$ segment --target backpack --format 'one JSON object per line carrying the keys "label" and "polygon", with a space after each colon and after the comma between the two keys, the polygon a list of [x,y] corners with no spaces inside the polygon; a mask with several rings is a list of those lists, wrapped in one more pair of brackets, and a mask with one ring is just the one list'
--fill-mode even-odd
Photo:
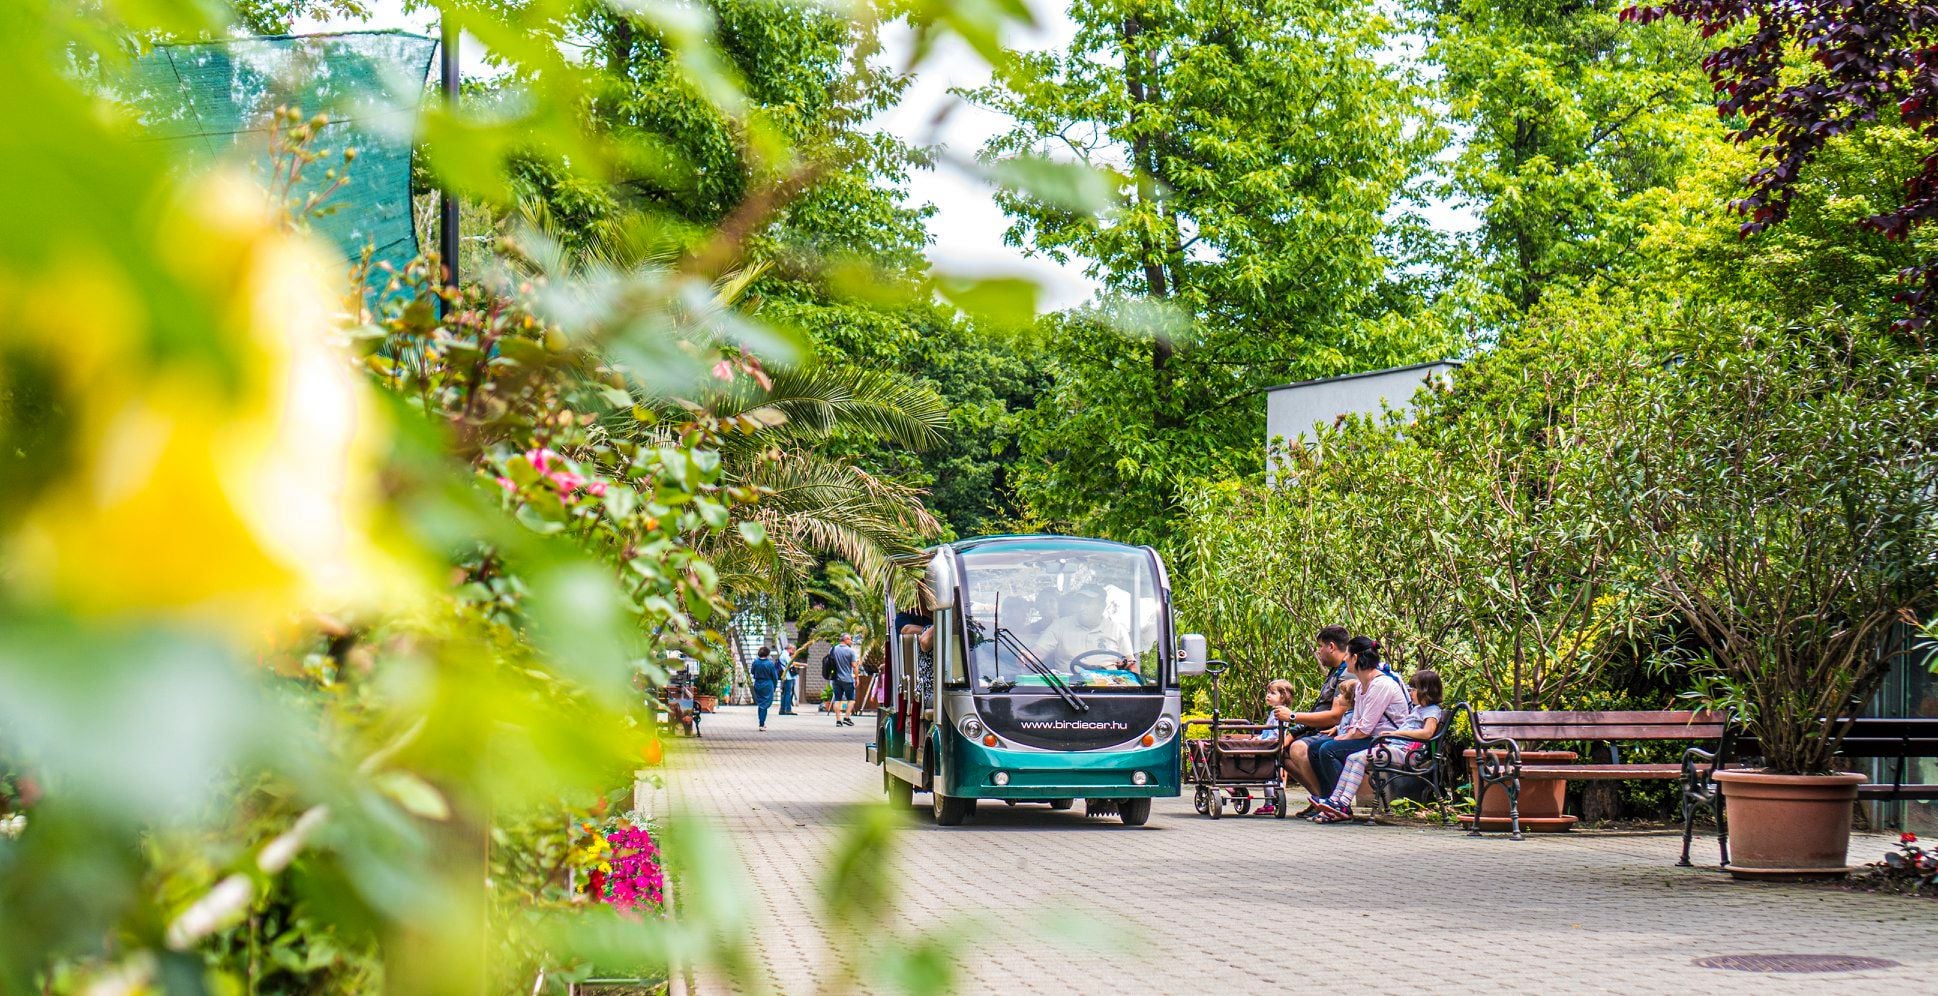
{"label": "backpack", "polygon": [[836,669],[833,652],[831,649],[828,654],[824,656],[822,663],[822,671],[823,679],[827,681],[832,681],[836,673]]}

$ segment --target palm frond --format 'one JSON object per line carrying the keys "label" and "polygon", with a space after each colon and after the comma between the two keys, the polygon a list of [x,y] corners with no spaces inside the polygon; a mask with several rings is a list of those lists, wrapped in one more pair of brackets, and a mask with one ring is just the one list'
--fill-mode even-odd
{"label": "palm frond", "polygon": [[787,368],[773,372],[771,387],[765,389],[743,380],[698,402],[717,416],[775,414],[786,419],[779,434],[800,438],[804,434],[822,438],[839,429],[851,429],[871,434],[882,441],[918,451],[940,443],[950,415],[943,399],[931,388],[885,371],[823,366],[812,368]]}

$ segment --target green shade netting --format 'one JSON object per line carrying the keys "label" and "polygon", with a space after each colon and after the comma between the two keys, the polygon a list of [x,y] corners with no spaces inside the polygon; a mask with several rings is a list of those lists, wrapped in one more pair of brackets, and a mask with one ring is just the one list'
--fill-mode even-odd
{"label": "green shade netting", "polygon": [[342,168],[341,152],[348,147],[358,150],[345,187],[329,194],[320,214],[309,219],[313,230],[331,239],[353,262],[372,250],[371,285],[383,283],[382,263],[400,268],[419,251],[411,197],[412,125],[438,41],[393,30],[318,35],[255,37],[156,46],[109,76],[110,95],[128,104],[173,159],[193,162],[238,157],[256,167],[266,181],[272,168],[270,125],[279,105],[297,109],[307,117],[323,112],[330,121],[308,147],[330,155],[307,168],[291,197],[299,204],[306,193],[326,186],[325,168]]}

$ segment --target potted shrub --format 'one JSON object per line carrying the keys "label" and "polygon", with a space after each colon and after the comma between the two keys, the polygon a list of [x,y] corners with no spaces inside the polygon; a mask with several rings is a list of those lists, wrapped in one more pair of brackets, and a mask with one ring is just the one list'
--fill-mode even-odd
{"label": "potted shrub", "polygon": [[724,662],[713,659],[703,659],[696,683],[695,702],[698,709],[703,713],[712,713],[716,711],[719,700],[720,690],[727,677],[728,667]]}
{"label": "potted shrub", "polygon": [[1735,708],[1760,746],[1761,768],[1718,771],[1730,833],[1728,871],[1740,877],[1843,875],[1853,801],[1864,774],[1838,771],[1836,756],[1843,731],[1835,719],[1856,714],[1878,689],[1913,614],[1930,608],[1934,582],[1934,523],[1938,523],[1938,405],[1932,405],[1938,364],[1903,343],[1834,329],[1807,328],[1774,335],[1753,331],[1693,345],[1674,366],[1656,367],[1620,405],[1608,405],[1599,429],[1605,478],[1638,529],[1658,591],[1705,647],[1704,694],[1716,707]]}

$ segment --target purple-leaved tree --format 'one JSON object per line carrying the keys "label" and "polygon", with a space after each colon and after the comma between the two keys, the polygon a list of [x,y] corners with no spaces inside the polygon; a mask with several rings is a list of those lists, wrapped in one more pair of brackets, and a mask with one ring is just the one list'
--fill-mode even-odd
{"label": "purple-leaved tree", "polygon": [[[1748,217],[1740,229],[1746,237],[1783,221],[1803,171],[1828,141],[1865,123],[1895,116],[1934,144],[1916,174],[1907,180],[1903,200],[1895,209],[1863,219],[1863,225],[1893,239],[1902,239],[1938,214],[1938,5],[1887,0],[1674,0],[1665,4],[1632,6],[1623,12],[1624,19],[1644,23],[1675,16],[1700,27],[1705,38],[1732,31],[1731,41],[1702,60],[1719,96],[1718,113],[1743,119],[1737,142],[1764,142],[1764,165],[1746,179],[1747,195],[1732,205]],[[1916,333],[1938,315],[1938,257],[1927,257],[1899,274],[1907,287],[1898,299],[1910,308],[1898,328]]]}

